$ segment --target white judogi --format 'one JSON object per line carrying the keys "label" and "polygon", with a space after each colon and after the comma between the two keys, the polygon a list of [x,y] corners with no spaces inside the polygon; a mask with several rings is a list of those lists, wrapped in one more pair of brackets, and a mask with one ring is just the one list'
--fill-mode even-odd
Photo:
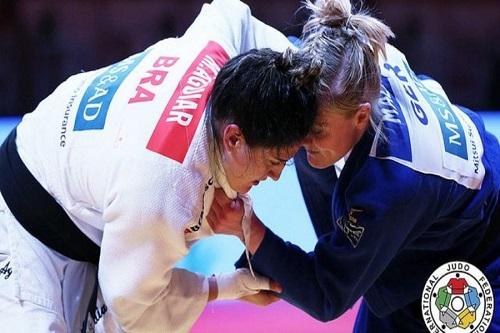
{"label": "white judogi", "polygon": [[[212,233],[205,219],[213,199],[214,186],[226,184],[225,178],[215,170],[204,119],[205,106],[219,68],[230,58],[253,48],[269,47],[282,51],[290,44],[282,34],[252,17],[248,7],[237,0],[215,0],[211,5],[204,5],[201,12],[184,36],[160,41],[146,50],[109,67],[73,76],[63,83],[30,114],[26,115],[17,129],[17,143],[19,155],[35,178],[59,203],[82,232],[101,247],[99,282],[108,311],[104,318],[111,327],[117,322],[125,332],[187,332],[207,303],[208,286],[205,276],[174,268],[175,263],[187,254],[192,242]],[[8,279],[0,278],[0,309],[9,308],[10,317],[1,316],[0,322],[18,332],[79,332],[92,287],[95,272],[92,265],[71,260],[46,247],[30,235],[15,221],[4,202],[0,199],[1,239],[0,266],[13,270]],[[21,320],[28,304],[40,315]],[[227,185],[223,188],[230,195],[235,195]]]}

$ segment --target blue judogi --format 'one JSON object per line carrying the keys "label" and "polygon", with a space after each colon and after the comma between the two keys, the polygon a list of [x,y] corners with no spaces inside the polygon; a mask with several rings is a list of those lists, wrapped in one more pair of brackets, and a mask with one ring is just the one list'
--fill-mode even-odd
{"label": "blue judogi", "polygon": [[399,51],[389,46],[387,59],[381,63],[382,85],[378,106],[382,112],[382,135],[370,129],[352,150],[341,173],[337,176],[334,166],[320,171],[309,166],[303,149],[295,156],[295,163],[304,197],[319,242],[309,254],[292,244],[284,241],[268,229],[261,245],[252,258],[253,268],[280,283],[283,288],[282,297],[319,320],[328,321],[340,316],[362,296],[363,300],[356,322],[355,332],[427,332],[422,316],[421,297],[426,280],[434,270],[446,262],[458,260],[468,261],[479,267],[489,279],[495,294],[496,311],[489,332],[500,331],[500,238],[497,233],[500,216],[498,207],[500,183],[500,149],[497,138],[485,131],[481,117],[469,110],[452,105],[438,83],[428,78],[416,77]]}

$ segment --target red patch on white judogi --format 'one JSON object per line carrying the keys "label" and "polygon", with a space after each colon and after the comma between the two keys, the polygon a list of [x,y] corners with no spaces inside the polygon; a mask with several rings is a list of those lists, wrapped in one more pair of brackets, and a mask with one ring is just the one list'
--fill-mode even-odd
{"label": "red patch on white judogi", "polygon": [[230,58],[225,50],[217,43],[213,41],[209,41],[190,66],[179,82],[177,87],[164,110],[153,132],[147,145],[147,149],[158,153],[181,163],[183,162],[205,109],[207,101],[212,90],[215,79],[222,66]]}

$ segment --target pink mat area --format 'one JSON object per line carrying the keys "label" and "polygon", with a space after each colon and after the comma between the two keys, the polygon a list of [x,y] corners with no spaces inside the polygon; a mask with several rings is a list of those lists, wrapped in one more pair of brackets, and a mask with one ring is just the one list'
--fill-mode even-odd
{"label": "pink mat area", "polygon": [[259,307],[248,303],[232,301],[221,301],[210,303],[192,329],[190,333],[326,333],[339,332],[343,333],[352,332],[355,318],[359,305],[359,300],[355,306],[339,318],[333,321],[326,323],[319,322],[298,309],[283,301],[280,301],[266,307]]}

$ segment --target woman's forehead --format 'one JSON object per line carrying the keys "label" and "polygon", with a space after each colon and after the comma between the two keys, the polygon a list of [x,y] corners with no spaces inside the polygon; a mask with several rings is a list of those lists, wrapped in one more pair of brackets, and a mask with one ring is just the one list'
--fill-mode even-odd
{"label": "woman's forehead", "polygon": [[299,147],[299,145],[298,144],[290,146],[284,147],[282,147],[266,148],[266,152],[269,157],[272,157],[281,161],[285,161],[288,160],[294,156],[297,151]]}
{"label": "woman's forehead", "polygon": [[314,126],[327,126],[330,121],[333,112],[329,109],[320,109],[314,121]]}

